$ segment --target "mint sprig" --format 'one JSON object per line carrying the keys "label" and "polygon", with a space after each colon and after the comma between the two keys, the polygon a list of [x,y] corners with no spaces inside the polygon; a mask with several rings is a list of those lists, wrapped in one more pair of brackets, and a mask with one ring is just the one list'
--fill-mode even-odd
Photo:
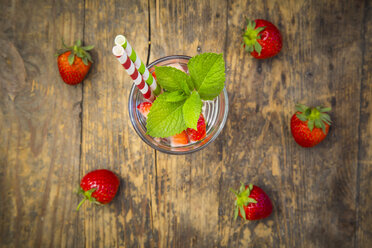
{"label": "mint sprig", "polygon": [[190,59],[188,63],[189,73],[196,89],[203,100],[212,100],[219,95],[224,87],[225,77],[225,65],[222,54],[206,53],[194,57]]}
{"label": "mint sprig", "polygon": [[182,71],[172,67],[159,67],[155,66],[155,71],[156,77],[158,82],[162,88],[169,92],[181,90],[182,90],[183,92],[187,85],[187,82],[186,82],[188,75]]}
{"label": "mint sprig", "polygon": [[154,101],[149,113],[146,127],[147,129],[147,134],[154,137],[159,137],[164,138],[172,136],[180,133],[187,128],[183,118],[183,106],[186,101],[172,102],[166,102],[166,95],[163,94],[158,96],[156,100]]}
{"label": "mint sprig", "polygon": [[147,134],[156,137],[167,137],[172,136],[181,132],[187,128],[197,129],[197,124],[202,108],[202,100],[212,100],[220,94],[225,85],[225,65],[222,54],[208,53],[204,53],[191,58],[188,63],[189,75],[182,71],[172,67],[155,67],[155,72],[158,84],[166,91],[154,101],[147,119]]}
{"label": "mint sprig", "polygon": [[183,91],[179,90],[178,91],[168,92],[164,92],[163,94],[165,98],[165,101],[170,102],[178,102],[184,100],[186,100],[187,96]]}
{"label": "mint sprig", "polygon": [[185,123],[188,128],[191,128],[197,130],[197,122],[199,118],[201,112],[202,106],[202,101],[197,91],[193,91],[190,96],[185,102],[183,106],[183,116]]}

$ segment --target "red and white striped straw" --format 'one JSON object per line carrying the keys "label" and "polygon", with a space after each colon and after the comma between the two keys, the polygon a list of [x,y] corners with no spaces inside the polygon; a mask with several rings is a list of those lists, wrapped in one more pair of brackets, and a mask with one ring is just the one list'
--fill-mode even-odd
{"label": "red and white striped straw", "polygon": [[143,95],[145,99],[151,102],[153,102],[154,98],[154,96],[151,90],[147,84],[146,84],[141,75],[135,67],[134,63],[131,60],[127,54],[122,46],[117,45],[113,47],[112,51],[114,55],[118,58],[118,60],[133,80],[135,84]]}

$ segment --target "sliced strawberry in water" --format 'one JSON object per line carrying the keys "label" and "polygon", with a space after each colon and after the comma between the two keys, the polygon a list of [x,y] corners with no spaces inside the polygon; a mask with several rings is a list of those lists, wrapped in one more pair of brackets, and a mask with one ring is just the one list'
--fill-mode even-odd
{"label": "sliced strawberry in water", "polygon": [[181,133],[170,137],[170,142],[172,147],[176,147],[183,146],[188,144],[188,137],[185,131],[182,131]]}
{"label": "sliced strawberry in water", "polygon": [[197,130],[189,128],[186,130],[188,137],[191,142],[195,142],[200,140],[204,138],[206,135],[206,125],[205,120],[203,114],[201,114],[198,120],[197,125]]}
{"label": "sliced strawberry in water", "polygon": [[143,115],[146,119],[149,112],[151,107],[152,107],[152,103],[148,102],[142,102],[144,103],[140,103],[137,107],[137,108],[142,115]]}
{"label": "sliced strawberry in water", "polygon": [[152,74],[152,75],[155,79],[156,81],[156,75],[154,70],[151,74]]}

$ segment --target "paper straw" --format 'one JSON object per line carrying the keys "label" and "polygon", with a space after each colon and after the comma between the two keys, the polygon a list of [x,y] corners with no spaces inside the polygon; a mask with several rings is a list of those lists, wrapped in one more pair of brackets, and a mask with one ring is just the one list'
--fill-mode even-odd
{"label": "paper straw", "polygon": [[133,80],[135,84],[143,95],[145,99],[152,102],[154,100],[154,96],[151,90],[147,84],[144,81],[141,75],[135,67],[133,63],[128,56],[125,51],[123,47],[119,46],[114,46],[112,51],[114,55],[118,58],[118,61],[122,64],[124,68]]}
{"label": "paper straw", "polygon": [[141,74],[146,83],[148,84],[155,95],[159,95],[161,91],[160,87],[156,82],[155,78],[149,72],[147,68],[136,54],[136,53],[127,40],[123,35],[117,35],[115,39],[115,44],[123,47],[130,58],[132,62],[134,62],[135,66]]}

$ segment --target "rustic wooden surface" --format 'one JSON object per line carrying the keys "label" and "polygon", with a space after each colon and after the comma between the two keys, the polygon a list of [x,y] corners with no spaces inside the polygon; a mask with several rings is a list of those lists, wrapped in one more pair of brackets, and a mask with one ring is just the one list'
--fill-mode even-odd
{"label": "rustic wooden surface", "polygon": [[[50,1],[0,0],[0,200],[0,247],[320,247],[372,247],[372,50],[372,1],[278,1],[213,1],[153,1],[100,1],[96,0]],[[111,54],[114,36],[124,33],[142,59],[152,61],[163,56],[175,54],[195,55],[204,52],[223,52],[226,63],[230,112],[226,126],[216,141],[200,152],[184,156],[173,156],[156,152],[143,143],[133,130],[128,115],[127,104],[131,80]],[[327,139],[316,148],[304,149],[296,144],[290,134],[289,122],[296,102],[331,105],[334,124]],[[261,61],[253,59],[241,49],[241,30],[245,24],[245,17],[269,19],[280,28],[284,40],[282,52],[273,59]],[[87,44],[95,44],[93,57],[95,64],[83,84],[72,86],[65,85],[59,76],[54,53],[60,46],[62,36],[68,44],[80,38]],[[80,199],[74,192],[84,173],[99,168],[108,168],[121,177],[120,189],[115,201],[103,208],[86,204],[77,214],[74,210]],[[267,219],[255,222],[233,221],[233,198],[227,188],[238,187],[240,181],[258,184],[270,195],[274,204],[273,214]]]}

